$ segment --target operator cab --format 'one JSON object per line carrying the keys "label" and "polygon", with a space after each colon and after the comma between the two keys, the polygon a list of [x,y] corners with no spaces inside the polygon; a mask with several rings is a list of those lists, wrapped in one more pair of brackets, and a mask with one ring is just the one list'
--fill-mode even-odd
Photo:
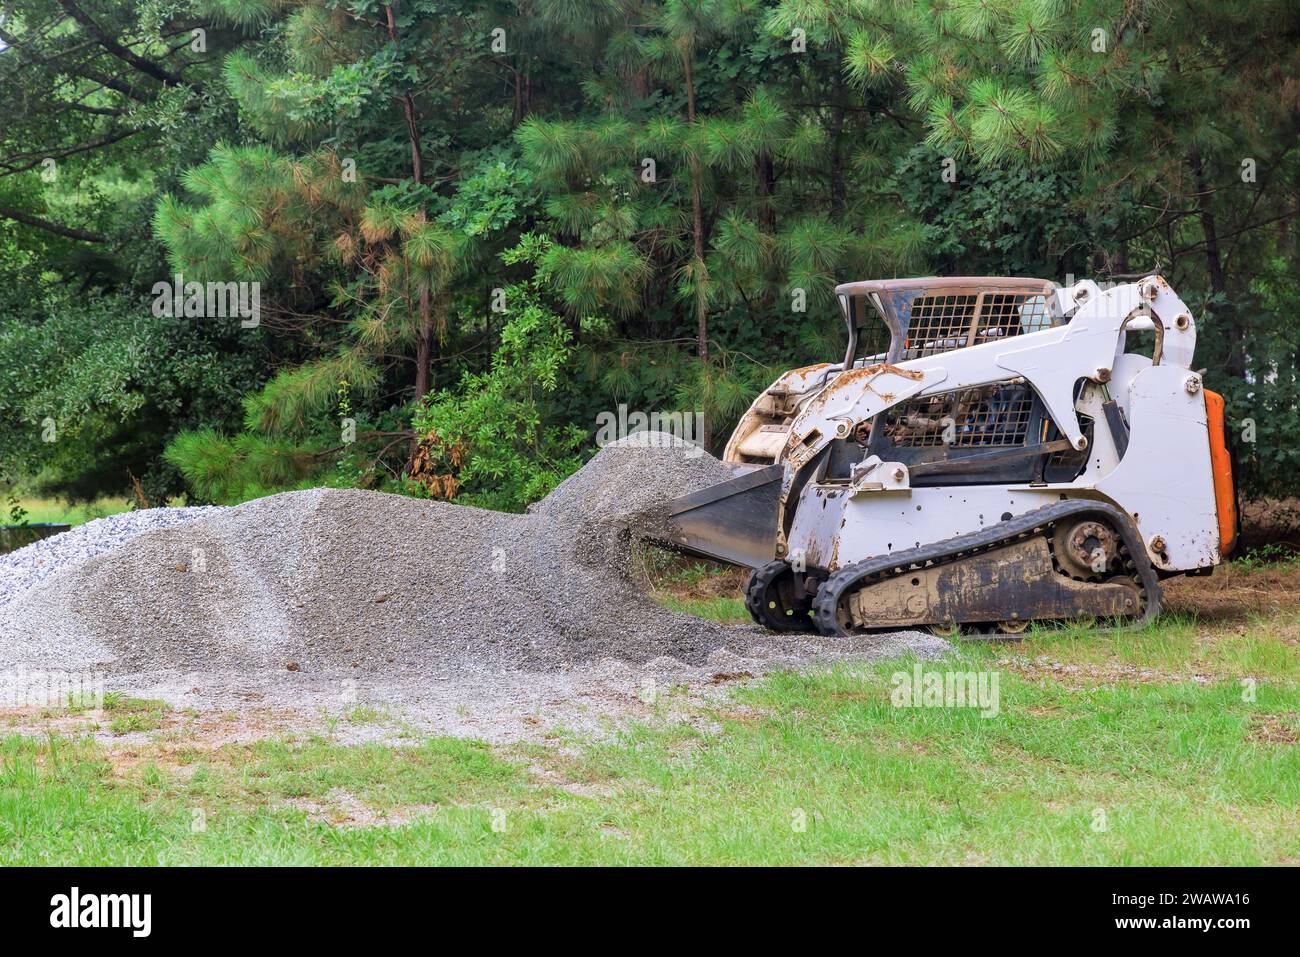
{"label": "operator cab", "polygon": [[836,295],[850,334],[845,367],[860,366],[882,361],[892,363],[942,353],[1014,335],[1037,331],[1066,323],[1055,294],[1056,285],[1049,280],[1002,277],[938,277],[855,282],[836,286]]}
{"label": "operator cab", "polygon": [[[914,486],[1063,482],[1072,480],[1086,464],[1086,453],[1066,448],[1042,401],[1022,378],[906,400],[861,423],[852,436],[834,443],[826,462],[822,480],[848,480],[852,465],[870,455],[908,465]],[[1061,325],[1069,321],[1061,314],[1055,284],[1047,280],[994,277],[953,277],[856,282],[835,289],[850,335],[843,369],[921,358]],[[1090,433],[1091,421],[1084,421],[1085,434]]]}

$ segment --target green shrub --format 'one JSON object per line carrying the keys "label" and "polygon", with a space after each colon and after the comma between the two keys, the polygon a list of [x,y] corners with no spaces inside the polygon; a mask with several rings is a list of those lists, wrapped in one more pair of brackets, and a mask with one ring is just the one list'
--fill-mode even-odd
{"label": "green shrub", "polygon": [[[429,474],[453,476],[458,489],[457,500],[493,509],[517,511],[544,495],[580,466],[587,431],[569,421],[564,408],[569,403],[575,353],[572,332],[563,317],[546,303],[547,273],[541,269],[533,279],[506,288],[507,319],[489,372],[465,374],[456,389],[431,393],[416,411],[413,423],[429,456]],[[530,237],[505,257],[507,262],[537,261],[546,250],[546,241]],[[446,496],[453,490],[428,482],[407,491]]]}

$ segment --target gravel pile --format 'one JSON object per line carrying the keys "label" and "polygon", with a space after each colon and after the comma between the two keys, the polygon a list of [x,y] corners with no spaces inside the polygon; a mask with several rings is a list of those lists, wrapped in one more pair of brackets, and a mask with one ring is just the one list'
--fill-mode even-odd
{"label": "gravel pile", "polygon": [[545,515],[572,526],[587,526],[594,523],[626,525],[633,518],[652,531],[670,499],[731,479],[735,475],[728,466],[699,447],[666,433],[640,432],[605,447],[588,466],[572,474],[540,502],[530,507],[530,512]]}
{"label": "gravel pile", "polygon": [[717,624],[666,610],[642,592],[630,570],[640,537],[654,534],[668,500],[730,477],[729,468],[696,448],[650,433],[608,447],[528,513],[516,515],[365,491],[320,489],[271,496],[236,507],[170,516],[147,530],[123,518],[100,540],[89,530],[40,564],[31,556],[19,557],[28,578],[0,609],[0,667],[107,668],[114,674],[192,675],[207,688],[220,685],[220,675],[275,675],[297,680],[345,675],[394,684],[458,677],[482,701],[494,700],[491,675],[583,675],[586,688],[631,665],[644,674],[672,674],[682,668],[735,670],[854,654],[937,653],[946,645],[917,635],[833,640]]}
{"label": "gravel pile", "polygon": [[38,541],[0,557],[0,608],[21,592],[34,586],[63,566],[79,563],[117,548],[147,531],[177,525],[222,510],[215,507],[158,508],[127,512],[91,521],[60,534]]}
{"label": "gravel pile", "polygon": [[61,667],[265,669],[355,668],[363,672],[451,671],[463,666],[549,670],[608,656],[640,663],[663,655],[693,663],[736,636],[734,630],[666,611],[634,589],[625,573],[633,536],[618,529],[647,523],[640,509],[726,477],[727,467],[685,445],[657,447],[643,440],[605,448],[582,471],[529,514],[513,515],[365,491],[321,489],[277,495],[205,514],[196,520],[145,532],[101,554],[63,565],[13,596],[0,613],[0,660]]}

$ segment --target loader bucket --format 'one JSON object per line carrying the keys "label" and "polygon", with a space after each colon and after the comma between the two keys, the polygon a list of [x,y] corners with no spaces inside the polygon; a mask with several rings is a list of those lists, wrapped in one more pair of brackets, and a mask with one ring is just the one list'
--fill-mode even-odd
{"label": "loader bucket", "polygon": [[732,479],[671,501],[668,510],[668,545],[682,552],[747,567],[760,567],[775,558],[777,514],[784,465],[777,464],[744,472]]}

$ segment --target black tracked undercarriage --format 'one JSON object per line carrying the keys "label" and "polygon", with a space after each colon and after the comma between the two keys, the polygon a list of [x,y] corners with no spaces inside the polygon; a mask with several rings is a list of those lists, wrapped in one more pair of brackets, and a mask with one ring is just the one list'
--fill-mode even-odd
{"label": "black tracked undercarriage", "polygon": [[1069,500],[1048,505],[987,528],[916,548],[863,560],[830,573],[800,572],[781,560],[770,563],[751,574],[746,591],[746,606],[758,624],[781,631],[817,631],[830,636],[914,627],[985,629],[1012,635],[1024,630],[1031,621],[1101,619],[1131,626],[1143,624],[1159,615],[1161,596],[1158,578],[1127,515],[1110,504],[1087,500]]}

